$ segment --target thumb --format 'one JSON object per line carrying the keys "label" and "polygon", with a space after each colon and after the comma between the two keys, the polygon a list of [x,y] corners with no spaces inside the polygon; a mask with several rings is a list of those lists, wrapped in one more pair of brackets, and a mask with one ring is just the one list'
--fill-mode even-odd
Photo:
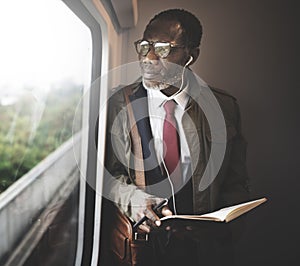
{"label": "thumb", "polygon": [[164,206],[161,211],[162,215],[165,216],[169,216],[173,215],[172,211],[170,210],[168,206]]}

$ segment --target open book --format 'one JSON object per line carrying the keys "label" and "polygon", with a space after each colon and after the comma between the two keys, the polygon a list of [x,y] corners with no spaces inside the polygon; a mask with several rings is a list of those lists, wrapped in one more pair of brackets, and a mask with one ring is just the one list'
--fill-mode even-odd
{"label": "open book", "polygon": [[171,219],[200,220],[212,221],[223,222],[228,222],[238,217],[256,207],[263,203],[268,199],[265,198],[260,198],[262,199],[255,200],[248,202],[228,207],[220,209],[220,210],[213,212],[201,215],[177,215],[167,216],[160,219],[162,221]]}

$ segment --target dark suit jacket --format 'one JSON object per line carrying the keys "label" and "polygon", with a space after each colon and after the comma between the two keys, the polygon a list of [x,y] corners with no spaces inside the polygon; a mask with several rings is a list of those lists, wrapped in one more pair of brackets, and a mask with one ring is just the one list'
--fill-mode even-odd
{"label": "dark suit jacket", "polygon": [[[184,115],[182,119],[182,123],[191,155],[192,181],[192,195],[194,214],[200,214],[249,200],[249,192],[248,177],[246,169],[246,143],[242,135],[239,108],[235,98],[221,90],[201,85],[193,75],[189,83],[189,90],[190,98]],[[136,178],[132,148],[131,130],[124,95],[124,87],[119,87],[113,91],[108,103],[108,120],[106,145],[105,164],[106,173],[104,185],[104,197],[114,202],[124,213],[130,217],[131,211],[131,200],[137,191],[135,184]],[[207,224],[188,232],[185,228],[179,229],[179,233],[183,232],[185,238],[191,239],[181,245],[189,249],[188,245],[194,241],[195,251],[192,256],[188,255],[183,257],[184,261],[190,265],[200,259],[201,265],[207,263],[211,265],[233,265],[232,258],[232,234],[230,226],[214,226]],[[141,82],[130,85],[130,99],[139,130],[140,136],[147,144],[152,137],[148,116],[148,109],[147,94],[141,83]],[[165,265],[169,262],[168,249],[174,255],[174,246],[166,246],[159,244],[155,264],[151,261],[149,265],[157,265],[158,261]],[[158,163],[155,156],[151,156],[153,147],[143,148],[144,156],[150,155],[149,160],[144,160],[144,166]],[[229,224],[233,226],[236,236],[243,228],[243,220],[239,218],[237,223],[234,221]],[[161,174],[159,166],[148,173],[147,178],[155,179]],[[102,228],[102,236],[106,239],[105,235],[113,222],[109,220]],[[183,264],[175,257],[171,265]],[[110,217],[109,211],[102,216],[104,222],[106,217]],[[160,243],[164,233],[157,236]]]}
{"label": "dark suit jacket", "polygon": [[[241,132],[241,122],[239,108],[235,98],[224,91],[199,85],[197,78],[193,76],[190,80],[189,94],[191,96],[182,120],[183,127],[191,154],[192,163],[193,206],[195,215],[203,213],[249,200],[249,192],[248,177],[246,167],[246,143]],[[133,171],[132,144],[129,133],[130,129],[123,89],[116,89],[110,99],[108,107],[108,122],[106,156],[106,168],[111,175],[119,181],[130,186],[135,184],[135,172]],[[147,94],[141,83],[130,85],[132,92],[130,98],[137,122],[148,115]],[[128,210],[128,194],[112,192],[110,186],[110,197],[126,214]],[[151,138],[151,132],[145,136],[140,137]],[[137,125],[143,128],[148,122]],[[128,193],[132,193],[129,188]],[[151,131],[148,127],[147,131]]]}

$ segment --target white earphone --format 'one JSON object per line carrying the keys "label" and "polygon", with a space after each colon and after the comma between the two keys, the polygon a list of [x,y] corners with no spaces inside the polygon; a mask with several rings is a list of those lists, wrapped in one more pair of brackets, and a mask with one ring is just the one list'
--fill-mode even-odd
{"label": "white earphone", "polygon": [[161,105],[162,105],[167,101],[174,99],[176,95],[180,93],[182,91],[184,82],[183,83],[185,69],[187,68],[189,64],[193,61],[193,56],[190,56],[188,61],[187,62],[183,67],[182,73],[181,76],[181,84],[178,91],[172,95],[170,96],[166,99],[164,101]]}
{"label": "white earphone", "polygon": [[193,57],[191,56],[190,55],[189,59],[185,65],[186,68],[193,60]]}

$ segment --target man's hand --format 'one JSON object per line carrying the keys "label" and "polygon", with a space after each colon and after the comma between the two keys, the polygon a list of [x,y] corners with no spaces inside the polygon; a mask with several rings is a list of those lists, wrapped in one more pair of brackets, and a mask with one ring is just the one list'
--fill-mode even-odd
{"label": "man's hand", "polygon": [[135,217],[131,217],[136,221],[138,221],[141,219],[145,216],[149,219],[143,223],[144,224],[139,225],[139,230],[148,233],[152,230],[150,229],[153,228],[157,227],[161,225],[161,222],[159,217],[158,214],[160,214],[163,216],[168,216],[172,215],[172,213],[168,206],[166,205],[156,212],[152,209],[156,206],[163,201],[165,200],[161,198],[152,197],[144,200],[144,203],[132,208],[136,211],[133,213]]}

